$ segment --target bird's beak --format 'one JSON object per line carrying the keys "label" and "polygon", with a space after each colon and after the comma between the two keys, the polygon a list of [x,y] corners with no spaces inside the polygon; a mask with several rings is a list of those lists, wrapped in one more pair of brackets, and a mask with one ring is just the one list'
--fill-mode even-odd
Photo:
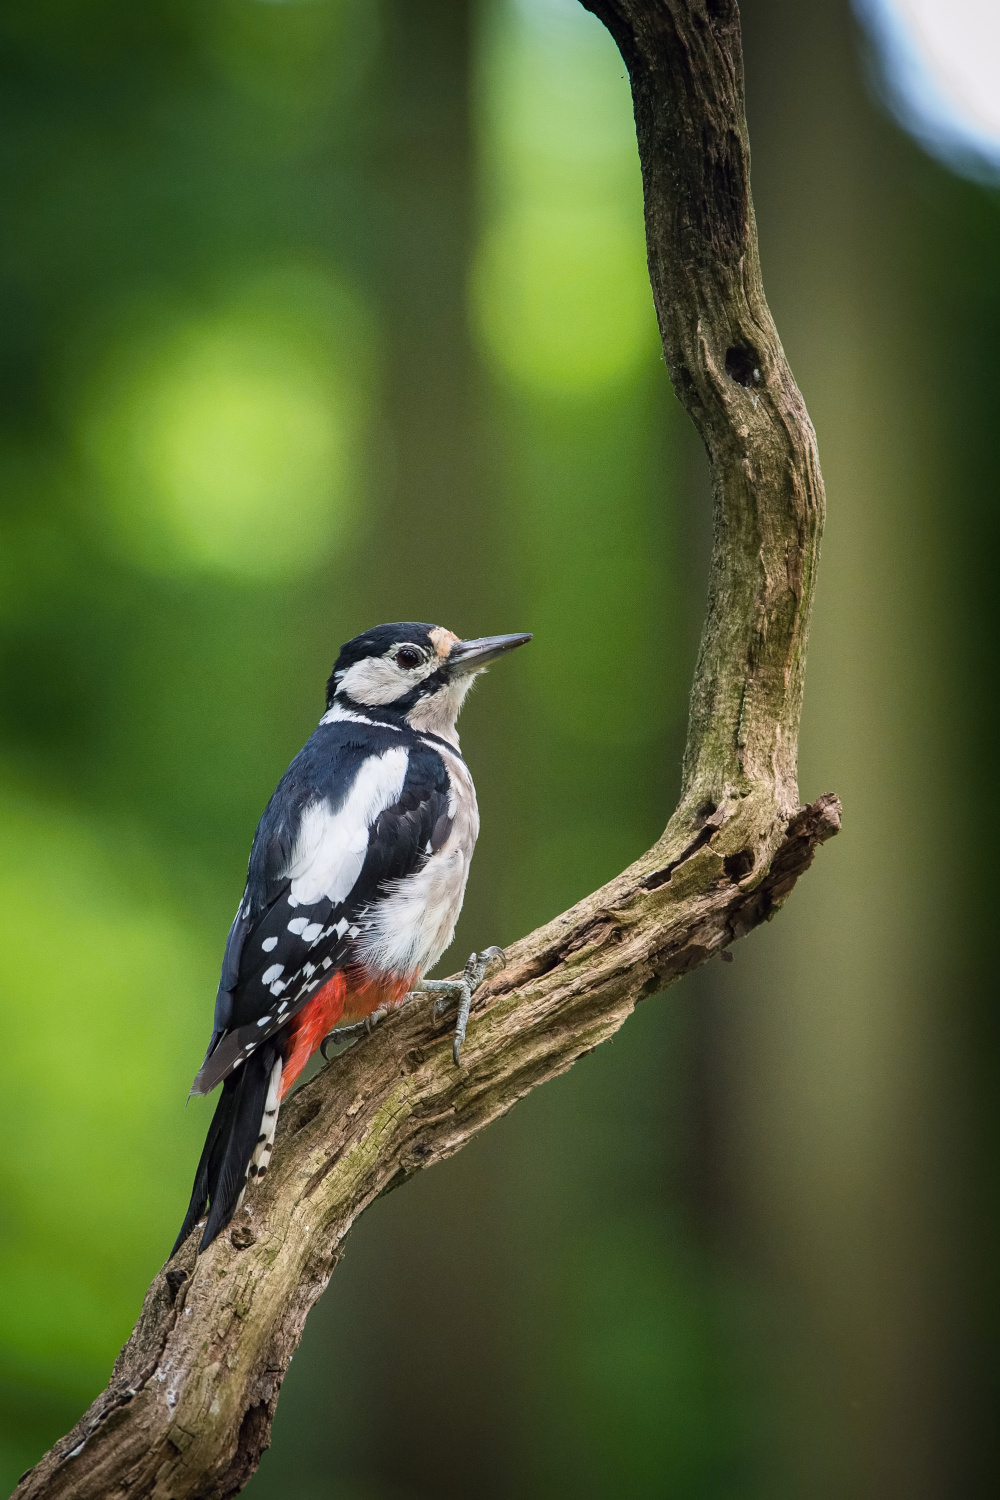
{"label": "bird's beak", "polygon": [[460,675],[481,669],[498,657],[530,641],[532,637],[530,633],[495,636],[458,641],[452,648],[447,659],[447,669],[456,675]]}

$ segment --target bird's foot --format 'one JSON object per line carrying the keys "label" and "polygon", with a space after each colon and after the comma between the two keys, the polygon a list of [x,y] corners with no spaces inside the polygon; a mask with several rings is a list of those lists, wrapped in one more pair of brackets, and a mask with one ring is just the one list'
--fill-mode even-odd
{"label": "bird's foot", "polygon": [[[457,1002],[458,1008],[454,1037],[453,1052],[455,1064],[459,1065],[461,1046],[465,1040],[472,999],[485,978],[488,969],[497,962],[502,966],[505,961],[504,950],[493,945],[477,955],[473,953],[467,961],[460,980],[421,980],[410,994],[414,997],[422,993],[436,994],[435,1014],[442,1015],[451,1004]],[[327,1034],[320,1045],[320,1051],[325,1060],[330,1060],[327,1048],[354,1041],[370,1033],[388,1012],[388,1008],[373,1013],[359,1022],[336,1029]]]}
{"label": "bird's foot", "polygon": [[417,987],[417,992],[429,992],[439,996],[434,1009],[436,1014],[443,1014],[451,1003],[457,1002],[458,1008],[453,1047],[454,1063],[459,1066],[461,1046],[465,1039],[472,998],[482,983],[490,966],[498,962],[502,965],[506,962],[504,951],[494,945],[480,954],[472,953],[467,962],[460,980],[422,980]]}
{"label": "bird's foot", "polygon": [[370,1034],[374,1028],[383,1018],[387,1011],[379,1010],[365,1017],[362,1021],[343,1027],[335,1029],[326,1035],[320,1045],[320,1052],[326,1061],[330,1060],[327,1047],[357,1040],[361,1037]]}

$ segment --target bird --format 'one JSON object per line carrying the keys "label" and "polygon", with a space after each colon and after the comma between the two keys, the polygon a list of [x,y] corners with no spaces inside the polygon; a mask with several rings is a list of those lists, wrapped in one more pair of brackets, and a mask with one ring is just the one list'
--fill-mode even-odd
{"label": "bird", "polygon": [[326,708],[315,731],[287,768],[260,819],[251,848],[246,885],[226,942],[208,1051],[190,1091],[198,1097],[223,1086],[196,1172],[191,1197],[172,1255],[205,1218],[198,1253],[207,1249],[235,1216],[249,1182],[266,1176],[281,1102],[320,1046],[354,1035],[419,991],[438,992],[440,1002],[459,1001],[453,1056],[458,1065],[471,999],[499,948],[472,955],[458,981],[423,979],[452,942],[480,826],[475,787],[461,752],[456,721],[472,682],[492,661],[532,639],[525,633],[463,639],[441,626],[403,621],[370,628],[342,646],[327,684]]}

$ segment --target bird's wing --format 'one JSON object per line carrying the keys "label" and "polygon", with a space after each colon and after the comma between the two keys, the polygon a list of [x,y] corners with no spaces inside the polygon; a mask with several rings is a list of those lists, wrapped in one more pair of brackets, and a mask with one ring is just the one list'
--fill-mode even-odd
{"label": "bird's wing", "polygon": [[342,725],[320,728],[281,782],[257,832],[246,891],[227,941],[212,1041],[191,1092],[206,1094],[265,1040],[286,1024],[336,971],[350,961],[359,917],[386,884],[416,872],[445,841],[451,828],[450,785],[441,755],[423,745],[403,742],[393,732],[358,743],[347,739]]}

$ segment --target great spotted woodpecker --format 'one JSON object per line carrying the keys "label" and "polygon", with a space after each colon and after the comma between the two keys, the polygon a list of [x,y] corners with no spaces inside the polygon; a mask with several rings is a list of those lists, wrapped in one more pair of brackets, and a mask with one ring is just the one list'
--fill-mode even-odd
{"label": "great spotted woodpecker", "polygon": [[421,980],[452,942],[480,824],[475,789],[459,748],[456,719],[474,678],[491,660],[531,639],[526,633],[462,641],[449,630],[424,624],[398,622],[371,629],[343,646],[328,683],[326,710],[316,730],[285,772],[258,825],[250,857],[246,887],[227,940],[209,1050],[191,1089],[198,1096],[224,1085],[196,1173],[190,1204],[174,1251],[209,1210],[199,1249],[205,1250],[236,1213],[248,1180],[266,1173],[281,1102],[316,1050],[344,1020],[356,1025],[400,1004],[417,988],[456,993],[460,1003],[454,1050],[457,1063],[471,996],[496,949],[470,959],[461,982]]}

